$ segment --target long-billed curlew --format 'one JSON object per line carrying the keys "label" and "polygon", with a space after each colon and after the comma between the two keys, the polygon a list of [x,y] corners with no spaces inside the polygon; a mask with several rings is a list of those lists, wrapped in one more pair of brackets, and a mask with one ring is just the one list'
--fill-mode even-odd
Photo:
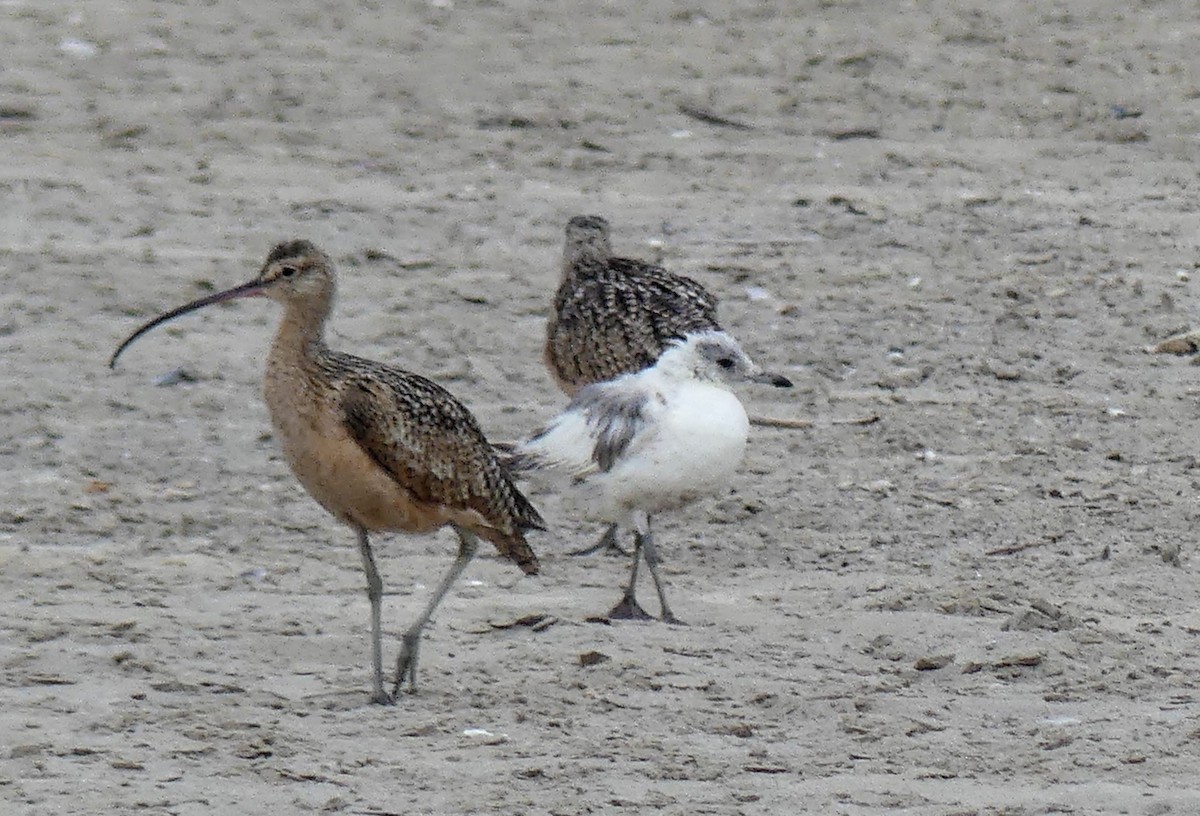
{"label": "long-billed curlew", "polygon": [[[585,386],[651,367],[671,344],[698,332],[723,332],[717,319],[717,299],[694,279],[672,273],[659,266],[612,255],[609,221],[599,215],[576,215],[566,225],[561,279],[548,323],[544,354],[546,366],[560,388],[570,397]],[[617,525],[610,525],[597,544],[573,553],[581,555],[607,548],[616,549]],[[764,380],[778,387],[792,387],[789,379],[774,374]]]}
{"label": "long-billed curlew", "polygon": [[[391,703],[406,678],[414,689],[421,632],[444,596],[478,550],[478,537],[487,540],[529,575],[538,573],[538,561],[523,534],[530,529],[545,529],[539,514],[513,483],[469,410],[442,387],[416,374],[328,349],[323,330],[335,297],[335,273],[331,259],[309,241],[297,240],[275,245],[257,276],[245,284],[199,299],[154,318],[133,332],[112,354],[110,368],[128,345],[157,325],[207,305],[242,297],[266,296],[282,304],[284,313],[268,356],[264,381],[265,401],[288,463],[308,493],[325,509],[356,532],[370,600],[374,702]],[[383,688],[381,626],[382,583],[368,538],[371,532],[428,533],[449,525],[458,536],[458,554],[423,611],[403,636],[392,693]]]}
{"label": "long-billed curlew", "polygon": [[589,515],[612,524],[624,523],[634,528],[635,549],[629,583],[620,602],[609,613],[610,618],[649,619],[635,597],[639,559],[643,553],[658,594],[663,621],[679,623],[668,604],[657,567],[661,560],[651,533],[650,516],[683,507],[724,487],[742,460],[749,427],[746,411],[726,383],[737,378],[768,383],[775,376],[761,371],[725,332],[708,331],[688,334],[687,339],[672,341],[651,368],[580,388],[566,409],[533,437],[515,447],[512,463],[517,469],[563,469],[569,472]]}

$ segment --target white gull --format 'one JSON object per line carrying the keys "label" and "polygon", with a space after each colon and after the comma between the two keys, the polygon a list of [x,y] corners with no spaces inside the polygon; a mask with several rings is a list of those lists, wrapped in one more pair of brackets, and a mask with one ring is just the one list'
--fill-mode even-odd
{"label": "white gull", "polygon": [[512,463],[519,470],[561,470],[570,474],[574,491],[587,517],[633,529],[635,548],[629,583],[621,601],[608,613],[611,618],[650,619],[635,598],[639,562],[643,554],[659,597],[662,621],[680,623],[669,607],[657,567],[661,560],[651,532],[650,516],[681,508],[705,496],[717,494],[729,483],[744,454],[749,425],[745,409],[726,383],[736,380],[773,382],[775,375],[764,373],[745,353],[734,338],[722,331],[703,331],[673,342],[650,368],[582,388],[562,413],[527,441],[517,445]]}

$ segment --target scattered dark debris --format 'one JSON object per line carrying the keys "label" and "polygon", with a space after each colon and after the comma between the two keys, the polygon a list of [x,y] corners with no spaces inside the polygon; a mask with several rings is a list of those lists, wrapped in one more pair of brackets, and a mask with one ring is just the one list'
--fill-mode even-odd
{"label": "scattered dark debris", "polygon": [[1126,130],[1119,129],[1115,132],[1101,134],[1099,140],[1105,142],[1116,144],[1130,144],[1146,142],[1150,139],[1149,133],[1143,129]]}
{"label": "scattered dark debris", "polygon": [[535,632],[544,631],[558,622],[558,618],[542,613],[533,613],[512,621],[499,623],[490,622],[491,629],[504,630],[522,627],[526,627]]}
{"label": "scattered dark debris", "polygon": [[1143,111],[1138,109],[1128,108],[1122,105],[1111,105],[1110,110],[1115,118],[1119,120],[1133,118],[1138,118],[1143,115]]}
{"label": "scattered dark debris", "polygon": [[1074,628],[1077,624],[1076,619],[1058,607],[1048,602],[1040,600],[1035,600],[1030,603],[1030,608],[1016,612],[1001,626],[1001,631],[1029,631],[1037,629],[1052,631],[1060,631]]}
{"label": "scattered dark debris", "polygon": [[827,204],[834,206],[842,206],[849,214],[862,216],[867,215],[867,211],[856,205],[849,199],[840,195],[833,195],[827,198]]}
{"label": "scattered dark debris", "polygon": [[105,146],[110,148],[131,150],[135,148],[137,140],[149,133],[150,129],[148,125],[142,124],[111,128],[108,123],[101,123],[102,141]]}
{"label": "scattered dark debris", "polygon": [[1191,330],[1171,336],[1146,350],[1151,353],[1164,353],[1180,355],[1196,354],[1200,349],[1200,330]]}
{"label": "scattered dark debris", "polygon": [[989,374],[996,379],[1002,381],[1018,381],[1022,379],[1023,373],[1018,367],[1010,366],[1001,363],[985,362],[981,367],[981,373],[985,374]]}
{"label": "scattered dark debris", "polygon": [[1039,742],[1039,747],[1045,750],[1054,750],[1071,744],[1076,739],[1072,736],[1066,735],[1063,735]]}
{"label": "scattered dark debris", "polygon": [[0,103],[0,122],[10,122],[29,121],[37,118],[36,110],[33,107],[10,103]]}
{"label": "scattered dark debris", "polygon": [[1044,655],[1037,653],[1031,654],[1017,654],[1002,658],[992,664],[992,668],[1033,667],[1039,666],[1044,660]]}
{"label": "scattered dark debris", "polygon": [[1157,551],[1163,562],[1169,565],[1177,567],[1181,566],[1180,556],[1181,552],[1180,541],[1171,539],[1156,543],[1151,545],[1151,549]]}
{"label": "scattered dark debris", "polygon": [[677,106],[680,113],[705,123],[745,131],[753,130],[752,126],[743,122],[725,117],[706,109],[684,104]]}
{"label": "scattered dark debris", "polygon": [[932,722],[919,720],[913,720],[914,724],[905,731],[905,735],[910,737],[928,733],[935,733],[947,730],[946,727]]}
{"label": "scattered dark debris", "polygon": [[511,114],[499,114],[480,118],[477,122],[478,127],[485,130],[506,129],[528,129],[536,127],[536,123],[527,117]]}
{"label": "scattered dark debris", "polygon": [[160,387],[168,387],[177,385],[183,383],[193,383],[199,381],[195,375],[183,368],[177,368],[153,378],[153,385]]}
{"label": "scattered dark debris", "polygon": [[745,723],[739,723],[726,728],[724,733],[739,738],[745,739],[754,736],[755,732],[753,727]]}
{"label": "scattered dark debris", "polygon": [[919,671],[929,671],[943,668],[954,662],[954,654],[943,654],[939,655],[924,656],[916,660],[914,664],[914,668]]}
{"label": "scattered dark debris", "polygon": [[476,123],[478,128],[484,130],[516,130],[548,127],[566,130],[573,128],[576,124],[566,119],[551,119],[541,120],[517,114],[507,113],[500,113],[479,118]]}
{"label": "scattered dark debris", "polygon": [[828,129],[823,131],[823,135],[834,141],[845,141],[857,139],[876,139],[880,137],[880,132],[879,128],[870,126],[852,126],[852,127]]}
{"label": "scattered dark debris", "polygon": [[43,674],[39,673],[30,675],[25,678],[26,685],[41,685],[46,686],[69,685],[74,685],[77,681],[55,674]]}
{"label": "scattered dark debris", "polygon": [[117,770],[144,770],[145,768],[144,764],[136,761],[117,759],[119,760],[114,760],[109,763],[110,767]]}
{"label": "scattered dark debris", "polygon": [[1044,538],[1032,541],[1022,542],[995,548],[984,553],[989,556],[1008,555],[1016,554],[1031,549],[1051,544],[1059,539],[1056,537],[1044,537]]}
{"label": "scattered dark debris", "polygon": [[610,661],[611,657],[599,651],[592,650],[587,652],[581,653],[578,658],[580,666],[587,667]]}

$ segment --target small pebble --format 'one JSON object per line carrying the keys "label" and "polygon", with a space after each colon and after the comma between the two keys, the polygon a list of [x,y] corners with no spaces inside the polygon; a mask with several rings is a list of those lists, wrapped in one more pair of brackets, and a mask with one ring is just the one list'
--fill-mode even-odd
{"label": "small pebble", "polygon": [[152,381],[154,385],[160,387],[168,387],[183,383],[189,383],[196,382],[197,378],[185,369],[181,368],[176,368],[157,377]]}

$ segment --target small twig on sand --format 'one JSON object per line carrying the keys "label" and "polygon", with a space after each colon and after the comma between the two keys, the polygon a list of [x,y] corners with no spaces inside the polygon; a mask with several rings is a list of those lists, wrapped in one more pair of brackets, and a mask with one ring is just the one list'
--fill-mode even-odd
{"label": "small twig on sand", "polygon": [[678,108],[679,112],[690,117],[709,124],[746,131],[753,130],[752,126],[742,122],[724,117],[705,109],[695,107],[681,103]]}
{"label": "small twig on sand", "polygon": [[814,420],[808,419],[778,418],[770,417],[750,417],[750,423],[755,426],[794,429],[805,429],[813,427],[816,424]]}
{"label": "small twig on sand", "polygon": [[[760,427],[768,427],[784,429],[809,429],[817,426],[817,421],[812,419],[753,416],[749,418],[749,424]],[[881,420],[881,416],[877,414],[866,415],[866,416],[843,419],[830,419],[829,426],[865,426],[875,424]],[[502,454],[509,455],[514,453],[520,442],[515,440],[504,440],[492,442],[492,447]]]}
{"label": "small twig on sand", "polygon": [[[806,419],[783,418],[755,416],[750,418],[750,423],[755,426],[791,429],[805,429],[815,427],[816,420]],[[870,425],[880,421],[881,417],[877,414],[847,419],[835,419],[830,421],[830,425]]]}
{"label": "small twig on sand", "polygon": [[1024,551],[1053,543],[1055,539],[1045,539],[1032,541],[1005,546],[986,551],[986,555],[991,556],[1016,554]]}

